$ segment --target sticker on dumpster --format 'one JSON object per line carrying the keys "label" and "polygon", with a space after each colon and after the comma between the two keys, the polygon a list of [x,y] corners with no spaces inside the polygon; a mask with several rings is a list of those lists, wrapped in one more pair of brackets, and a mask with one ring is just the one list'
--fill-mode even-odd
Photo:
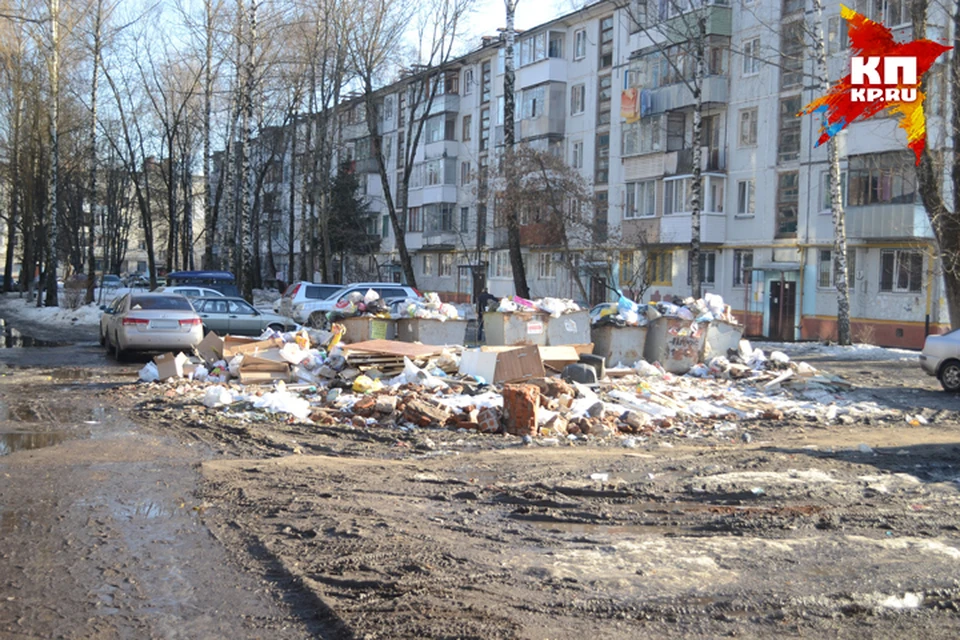
{"label": "sticker on dumpster", "polygon": [[577,332],[577,325],[575,321],[571,319],[567,319],[564,324],[565,328],[567,332],[573,333]]}
{"label": "sticker on dumpster", "polygon": [[544,323],[537,321],[532,321],[527,323],[527,334],[532,335],[538,335],[544,333]]}

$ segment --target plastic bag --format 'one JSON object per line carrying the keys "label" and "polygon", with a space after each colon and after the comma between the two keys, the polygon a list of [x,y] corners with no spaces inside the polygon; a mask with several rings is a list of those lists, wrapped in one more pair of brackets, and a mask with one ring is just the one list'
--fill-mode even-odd
{"label": "plastic bag", "polygon": [[139,379],[144,382],[156,382],[159,378],[159,374],[158,369],[155,363],[149,361],[139,372]]}
{"label": "plastic bag", "polygon": [[376,291],[372,289],[368,289],[366,293],[363,298],[363,303],[368,304],[380,300],[380,295]]}
{"label": "plastic bag", "polygon": [[789,364],[791,358],[781,351],[772,351],[768,359],[779,364]]}
{"label": "plastic bag", "polygon": [[304,351],[310,348],[311,344],[311,339],[309,335],[305,330],[301,329],[300,331],[296,333],[294,337],[294,341],[299,348]]}
{"label": "plastic bag", "polygon": [[671,316],[676,316],[681,308],[669,302],[662,302],[658,304],[659,310],[662,315]]}
{"label": "plastic bag", "polygon": [[703,301],[708,310],[714,317],[718,318],[724,315],[725,304],[721,295],[707,292],[703,297]]}
{"label": "plastic bag", "polygon": [[456,308],[452,305],[445,303],[440,305],[439,312],[441,315],[439,319],[443,320],[450,319],[455,320],[459,318],[459,314]]}
{"label": "plastic bag", "polygon": [[555,318],[561,317],[567,309],[567,305],[561,300],[548,297],[541,300],[538,305],[540,310],[541,310]]}
{"label": "plastic bag", "polygon": [[214,386],[208,388],[205,393],[202,402],[207,408],[215,408],[233,403],[234,399],[233,396],[229,390],[220,386]]}
{"label": "plastic bag", "polygon": [[626,317],[627,313],[639,313],[639,307],[636,302],[630,300],[624,296],[620,296],[618,303],[618,308],[621,314],[622,314]]}
{"label": "plastic bag", "polygon": [[767,359],[764,353],[761,349],[752,350],[752,351],[746,360],[746,364],[755,370],[763,368],[763,366]]}
{"label": "plastic bag", "polygon": [[429,389],[434,389],[446,386],[444,381],[417,367],[410,359],[405,357],[404,360],[404,372],[388,382],[392,386],[404,384],[419,384]]}
{"label": "plastic bag", "polygon": [[518,311],[519,309],[518,305],[513,301],[508,298],[502,299],[498,308],[498,312],[503,313],[510,313]]}
{"label": "plastic bag", "polygon": [[376,392],[382,389],[383,385],[379,379],[374,380],[365,375],[360,375],[353,381],[352,390],[356,393],[369,393]]}
{"label": "plastic bag", "polygon": [[284,390],[265,394],[261,397],[253,396],[247,398],[255,408],[265,409],[273,413],[288,413],[300,419],[307,419],[310,414],[310,405],[308,401]]}
{"label": "plastic bag", "polygon": [[640,360],[634,366],[639,376],[646,377],[661,377],[663,373],[662,369],[644,360]]}
{"label": "plastic bag", "polygon": [[243,359],[243,355],[237,355],[229,362],[228,367],[229,372],[232,377],[237,378],[240,376],[240,368]]}
{"label": "plastic bag", "polygon": [[687,307],[685,306],[678,309],[675,315],[681,319],[686,320],[693,321],[695,317],[692,311]]}
{"label": "plastic bag", "polygon": [[530,300],[517,296],[513,296],[513,301],[519,308],[527,310],[535,310],[536,306],[534,302]]}
{"label": "plastic bag", "polygon": [[198,365],[196,369],[189,375],[189,379],[199,381],[204,381],[208,380],[209,372],[204,365]]}
{"label": "plastic bag", "polygon": [[708,368],[704,364],[700,363],[695,365],[688,371],[688,375],[693,377],[704,378],[708,377],[709,373]]}

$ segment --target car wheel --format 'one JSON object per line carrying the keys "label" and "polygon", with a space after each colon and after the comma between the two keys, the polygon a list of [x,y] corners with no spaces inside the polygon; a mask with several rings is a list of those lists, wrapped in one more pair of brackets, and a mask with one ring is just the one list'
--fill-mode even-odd
{"label": "car wheel", "polygon": [[271,330],[276,332],[283,333],[285,329],[283,325],[274,323],[275,324],[272,324],[268,325],[267,329]]}
{"label": "car wheel", "polygon": [[322,329],[326,329],[327,321],[326,314],[318,311],[311,314],[309,318],[308,325],[313,328]]}
{"label": "car wheel", "polygon": [[99,332],[99,342],[100,346],[105,346],[106,344],[106,340],[104,335],[101,330],[101,332]]}
{"label": "car wheel", "polygon": [[938,377],[944,390],[951,392],[956,392],[960,391],[960,361],[952,360],[944,364],[941,368]]}

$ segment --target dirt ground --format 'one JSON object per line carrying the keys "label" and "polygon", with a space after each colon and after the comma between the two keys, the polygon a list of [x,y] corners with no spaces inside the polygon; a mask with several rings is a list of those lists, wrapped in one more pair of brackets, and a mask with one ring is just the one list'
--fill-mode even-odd
{"label": "dirt ground", "polygon": [[209,409],[181,399],[174,385],[131,384],[138,365],[118,367],[81,339],[72,347],[1,355],[0,408],[0,638],[216,638],[445,638],[720,637],[955,638],[960,636],[960,493],[960,404],[910,362],[809,362],[853,381],[857,393],[890,409],[883,417],[831,422],[792,419],[744,421],[734,430],[706,430],[702,438],[656,433],[627,449],[618,438],[524,446],[518,438],[446,430],[314,425],[242,410]]}

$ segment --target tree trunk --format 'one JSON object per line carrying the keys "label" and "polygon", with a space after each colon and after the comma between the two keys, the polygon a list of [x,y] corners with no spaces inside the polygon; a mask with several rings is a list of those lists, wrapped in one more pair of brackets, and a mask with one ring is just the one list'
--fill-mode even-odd
{"label": "tree trunk", "polygon": [[298,129],[299,125],[296,115],[294,115],[290,143],[290,166],[289,201],[288,231],[287,252],[287,265],[285,270],[284,277],[287,283],[292,283],[294,279],[294,246],[295,224],[296,185]]}
{"label": "tree trunk", "polygon": [[214,265],[213,248],[214,250],[218,210],[214,207],[210,179],[212,167],[211,144],[211,132],[213,77],[212,65],[213,53],[213,36],[214,32],[212,0],[204,0],[205,56],[203,118],[203,165],[204,185],[203,189],[204,201],[204,236],[205,244],[202,265],[204,269],[213,269]]}
{"label": "tree trunk", "polygon": [[52,47],[50,69],[51,96],[50,119],[51,166],[48,187],[48,224],[46,270],[46,306],[58,306],[57,272],[58,268],[58,219],[59,161],[59,132],[60,68],[59,51],[60,47],[59,28],[59,17],[60,9],[59,0],[49,0],[51,27],[51,43]]}
{"label": "tree trunk", "polygon": [[253,263],[254,251],[251,229],[252,220],[251,203],[252,173],[250,156],[252,152],[254,137],[254,58],[257,28],[256,23],[257,0],[250,0],[248,12],[248,30],[246,46],[246,56],[243,68],[244,75],[242,104],[243,136],[241,147],[241,194],[239,227],[241,256],[239,274],[243,297],[251,301],[254,285]]}
{"label": "tree trunk", "polygon": [[691,185],[691,234],[690,267],[691,295],[697,299],[702,298],[702,287],[700,268],[702,258],[701,249],[701,217],[703,197],[702,176],[702,90],[705,74],[706,18],[702,10],[697,15],[697,33],[694,45],[694,54],[695,74],[692,88],[694,96],[693,127],[693,161]]}
{"label": "tree trunk", "polygon": [[[11,151],[11,162],[12,166],[11,177],[12,182],[10,192],[10,216],[8,222],[8,235],[5,260],[3,291],[8,292],[13,291],[13,266],[16,248],[17,227],[20,222],[20,207],[23,187],[20,176],[20,144],[23,120],[23,103],[22,86],[19,76],[13,88],[13,147]],[[20,290],[23,291],[23,282],[21,278]]]}
{"label": "tree trunk", "polygon": [[88,279],[85,303],[90,305],[94,300],[96,277],[96,269],[95,248],[96,244],[97,176],[97,126],[99,71],[101,52],[101,32],[103,0],[97,0],[94,19],[94,39],[91,88],[90,152],[90,170],[88,196],[90,209],[88,222],[89,232],[87,251],[88,273]]}
{"label": "tree trunk", "polygon": [[[515,12],[519,0],[504,0],[506,9],[506,33],[504,91],[504,134],[505,154],[503,161],[507,168],[512,163],[515,140],[515,62],[514,55],[516,35],[515,30]],[[507,224],[508,246],[516,294],[524,298],[531,298],[521,249],[520,228],[516,206],[507,206],[504,211]]]}

